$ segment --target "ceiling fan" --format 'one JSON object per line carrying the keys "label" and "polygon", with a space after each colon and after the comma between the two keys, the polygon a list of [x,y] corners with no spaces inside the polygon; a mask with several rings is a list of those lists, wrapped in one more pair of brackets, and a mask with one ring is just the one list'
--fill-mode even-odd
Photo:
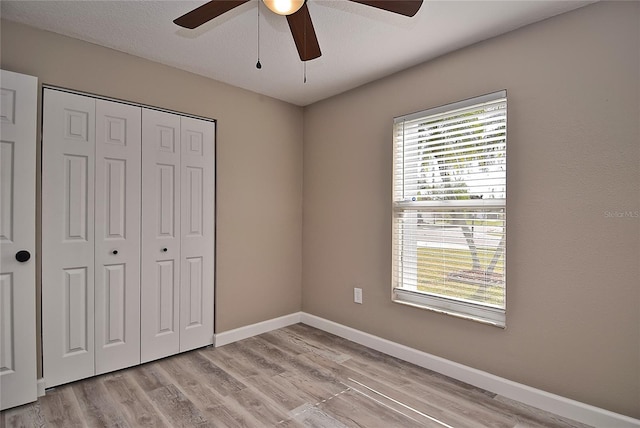
{"label": "ceiling fan", "polygon": [[[308,61],[321,56],[320,48],[305,0],[262,0],[269,9],[278,14],[286,16],[297,50],[302,61]],[[183,28],[193,29],[251,0],[212,0],[172,21]],[[347,0],[373,7],[386,11],[410,17],[414,16],[421,7],[423,0]]]}

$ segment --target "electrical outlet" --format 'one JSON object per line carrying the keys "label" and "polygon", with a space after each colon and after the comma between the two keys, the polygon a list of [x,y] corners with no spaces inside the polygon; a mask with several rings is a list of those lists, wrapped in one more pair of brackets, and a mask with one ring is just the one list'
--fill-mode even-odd
{"label": "electrical outlet", "polygon": [[360,288],[354,288],[354,303],[362,304],[363,303],[362,296],[362,289]]}

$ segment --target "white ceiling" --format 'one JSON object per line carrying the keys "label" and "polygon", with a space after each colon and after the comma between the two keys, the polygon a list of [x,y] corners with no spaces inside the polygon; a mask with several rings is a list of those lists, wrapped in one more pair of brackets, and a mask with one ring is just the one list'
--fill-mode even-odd
{"label": "white ceiling", "polygon": [[344,0],[308,0],[308,5],[322,52],[321,58],[306,62],[307,82],[303,81],[304,69],[298,55],[285,18],[274,14],[260,3],[260,59],[263,69],[257,70],[257,0],[246,3],[194,30],[181,29],[171,21],[205,2],[201,1],[14,1],[1,0],[0,15],[4,18],[108,47],[208,77],[301,106],[307,105],[460,48],[546,18],[581,7],[594,1],[538,0],[487,1],[483,0],[461,1],[425,1],[416,16],[409,18]]}

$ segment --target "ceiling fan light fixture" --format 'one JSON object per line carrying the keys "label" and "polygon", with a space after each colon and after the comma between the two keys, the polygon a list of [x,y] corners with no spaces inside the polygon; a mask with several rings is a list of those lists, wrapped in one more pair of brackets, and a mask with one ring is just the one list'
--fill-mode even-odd
{"label": "ceiling fan light fixture", "polygon": [[290,15],[298,11],[304,4],[305,0],[263,0],[264,4],[273,12],[279,15],[284,15],[282,16]]}

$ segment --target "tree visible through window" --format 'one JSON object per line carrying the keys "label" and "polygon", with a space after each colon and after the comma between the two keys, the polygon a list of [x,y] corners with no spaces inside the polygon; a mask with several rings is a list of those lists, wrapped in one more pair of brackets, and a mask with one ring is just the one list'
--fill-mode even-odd
{"label": "tree visible through window", "polygon": [[395,301],[477,319],[497,325],[504,326],[506,291],[505,283],[506,207],[506,91],[496,93],[401,117],[394,120],[393,293]]}

